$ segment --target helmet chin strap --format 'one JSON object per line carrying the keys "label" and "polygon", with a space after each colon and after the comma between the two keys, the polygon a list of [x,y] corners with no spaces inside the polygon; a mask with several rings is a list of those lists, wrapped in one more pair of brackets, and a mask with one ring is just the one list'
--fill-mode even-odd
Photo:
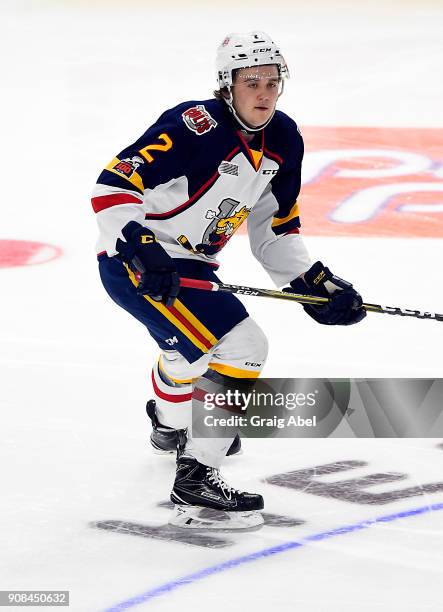
{"label": "helmet chin strap", "polygon": [[236,120],[244,130],[248,133],[254,134],[262,130],[269,124],[273,117],[275,113],[275,107],[272,114],[267,121],[263,124],[255,127],[250,125],[240,117],[235,108],[233,104],[233,99],[232,92],[229,86],[229,94],[230,94],[229,98],[225,98],[225,101]]}
{"label": "helmet chin strap", "polygon": [[[257,127],[249,125],[245,120],[243,120],[237,112],[234,106],[233,101],[233,97],[230,85],[228,86],[229,98],[224,98],[225,101],[236,120],[245,131],[251,134],[256,133],[266,128],[273,118],[275,114],[276,110],[276,105],[271,115],[266,122]],[[281,91],[278,96],[279,97],[283,94],[284,83],[282,80],[282,87]]]}

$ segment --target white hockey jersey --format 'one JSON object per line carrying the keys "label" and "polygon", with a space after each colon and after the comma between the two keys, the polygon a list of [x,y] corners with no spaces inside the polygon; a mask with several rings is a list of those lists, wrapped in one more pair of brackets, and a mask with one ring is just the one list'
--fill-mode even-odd
{"label": "white hockey jersey", "polygon": [[278,110],[269,125],[248,144],[223,100],[186,101],[166,112],[133,144],[126,148],[112,160],[99,176],[92,198],[92,205],[96,214],[99,228],[98,253],[116,254],[116,240],[123,237],[120,230],[132,219],[154,231],[159,242],[173,258],[195,258],[215,263],[217,254],[246,219],[252,252],[268,272],[276,285],[283,286],[310,268],[311,262],[299,232],[300,222],[297,200],[300,189],[303,141],[294,121]]}

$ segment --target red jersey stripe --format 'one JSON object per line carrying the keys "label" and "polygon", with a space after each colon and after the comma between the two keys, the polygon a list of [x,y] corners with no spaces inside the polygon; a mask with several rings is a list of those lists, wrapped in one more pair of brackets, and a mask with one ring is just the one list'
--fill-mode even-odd
{"label": "red jersey stripe", "polygon": [[126,193],[118,193],[116,194],[112,194],[101,196],[94,197],[91,199],[92,207],[96,213],[116,205],[134,203],[138,204],[142,204],[142,201],[138,198],[130,194]]}
{"label": "red jersey stripe", "polygon": [[283,163],[283,158],[281,157],[277,154],[272,152],[268,149],[265,146],[264,150],[264,154],[278,162],[281,166]]}
{"label": "red jersey stripe", "polygon": [[[169,211],[162,213],[147,213],[144,218],[148,220],[162,219],[166,219],[172,217],[191,206],[200,196],[204,194],[207,189],[213,184],[220,175],[218,171],[201,187],[187,201],[181,204],[177,207]],[[236,153],[240,151],[240,147],[235,147],[226,157],[223,161],[229,161]]]}
{"label": "red jersey stripe", "polygon": [[197,338],[209,351],[213,346],[210,341],[205,338],[177,309],[173,306],[167,308],[190,332],[193,336]]}

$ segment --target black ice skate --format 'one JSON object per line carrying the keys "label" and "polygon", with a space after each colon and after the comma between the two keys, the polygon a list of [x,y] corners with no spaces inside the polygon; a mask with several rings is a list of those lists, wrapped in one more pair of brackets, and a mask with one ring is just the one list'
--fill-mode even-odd
{"label": "black ice skate", "polygon": [[194,458],[181,455],[177,460],[176,477],[170,499],[175,504],[174,513],[169,522],[171,525],[188,528],[225,529],[247,529],[263,525],[263,517],[259,511],[263,509],[264,503],[261,495],[238,491],[230,486],[222,479],[219,470],[201,464]]}
{"label": "black ice skate", "polygon": [[[176,453],[177,448],[179,441],[178,431],[160,424],[156,415],[155,408],[156,404],[155,400],[148,400],[146,407],[146,411],[152,423],[152,431],[150,437],[150,442],[155,454],[165,455],[168,454]],[[227,452],[227,456],[238,454],[241,454],[241,438],[237,435],[234,439],[230,447]]]}
{"label": "black ice skate", "polygon": [[176,453],[179,440],[178,431],[160,424],[156,415],[155,409],[156,403],[154,400],[148,400],[146,407],[146,411],[152,423],[152,431],[150,437],[150,442],[155,454],[169,454]]}

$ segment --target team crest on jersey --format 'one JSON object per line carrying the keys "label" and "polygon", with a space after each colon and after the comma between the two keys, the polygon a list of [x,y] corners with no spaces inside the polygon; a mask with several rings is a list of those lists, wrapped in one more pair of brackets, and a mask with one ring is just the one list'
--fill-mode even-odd
{"label": "team crest on jersey", "polygon": [[222,249],[231,237],[245,220],[249,214],[250,210],[245,206],[236,211],[239,202],[231,198],[227,198],[221,202],[218,212],[212,210],[208,210],[205,215],[206,219],[211,220],[211,222],[206,229],[201,243],[196,246],[197,251],[210,255],[214,254]]}
{"label": "team crest on jersey", "polygon": [[125,158],[121,160],[115,165],[111,168],[121,174],[127,178],[131,178],[134,173],[140,165],[144,163],[143,159],[137,156],[130,158]]}
{"label": "team crest on jersey", "polygon": [[207,227],[203,235],[200,243],[193,247],[188,238],[184,235],[178,236],[177,241],[186,249],[195,253],[202,253],[206,255],[213,255],[221,250],[228,241],[246,219],[249,214],[251,209],[243,205],[239,210],[236,210],[240,202],[230,198],[226,198],[220,204],[218,208],[218,212],[214,210],[208,210],[205,215],[206,219],[210,220],[210,224]]}
{"label": "team crest on jersey", "polygon": [[212,117],[206,109],[204,105],[198,105],[188,109],[182,113],[182,117],[187,127],[198,135],[201,135],[208,132],[217,126],[217,122]]}

